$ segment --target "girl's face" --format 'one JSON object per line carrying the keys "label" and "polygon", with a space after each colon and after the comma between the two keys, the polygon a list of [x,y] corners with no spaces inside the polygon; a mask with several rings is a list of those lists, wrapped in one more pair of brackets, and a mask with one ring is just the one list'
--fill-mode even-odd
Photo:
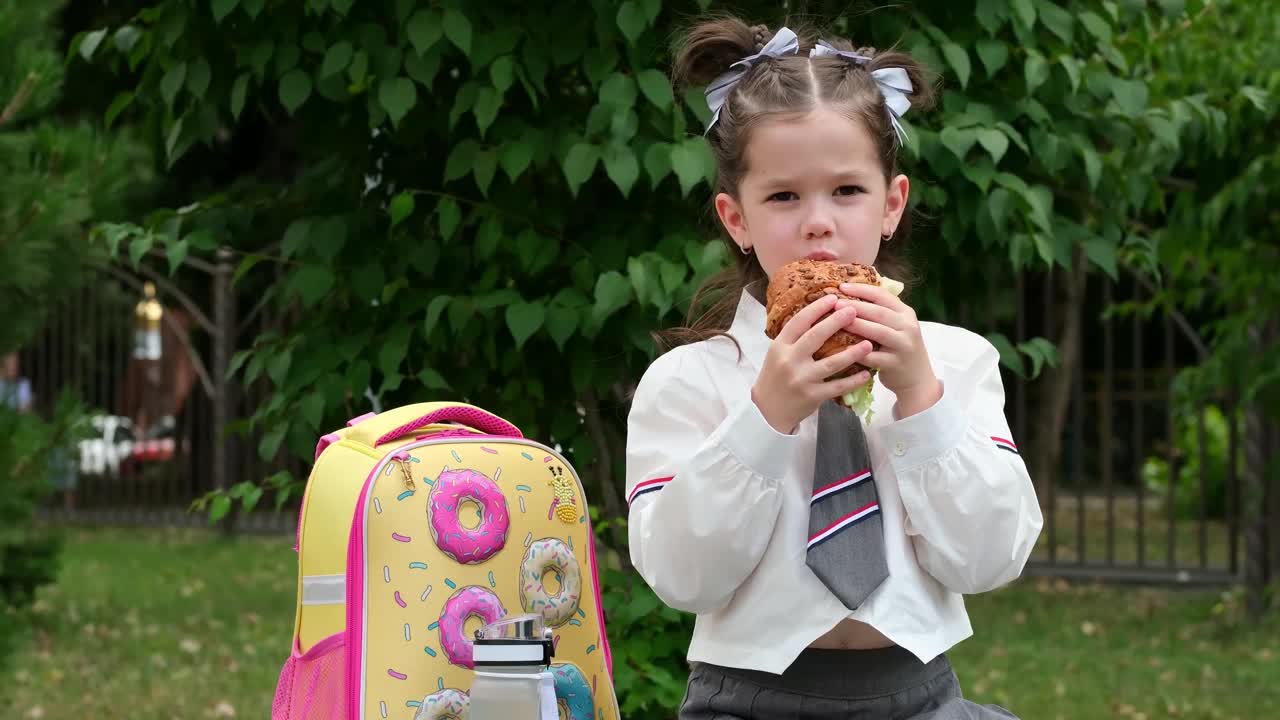
{"label": "girl's face", "polygon": [[722,192],[714,199],[718,216],[739,248],[753,250],[766,274],[770,276],[783,265],[804,258],[874,265],[883,236],[893,234],[906,207],[909,185],[906,175],[898,175],[886,183],[873,139],[861,124],[822,107],[796,119],[764,121],[753,130],[745,156],[747,170],[739,185],[737,198]]}

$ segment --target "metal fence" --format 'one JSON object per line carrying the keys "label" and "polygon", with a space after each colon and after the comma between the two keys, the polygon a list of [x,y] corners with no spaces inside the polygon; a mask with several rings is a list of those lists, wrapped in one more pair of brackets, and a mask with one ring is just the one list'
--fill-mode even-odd
{"label": "metal fence", "polygon": [[[1114,303],[1142,298],[1143,288],[1130,278],[1115,282],[1095,277],[1083,289],[1080,343],[1060,363],[1074,367],[1066,418],[1061,429],[1062,458],[1038,487],[1047,522],[1028,572],[1112,580],[1219,583],[1240,578],[1242,558],[1241,418],[1228,395],[1218,403],[1198,405],[1188,418],[1180,415],[1173,391],[1174,374],[1199,360],[1204,350],[1189,319],[1174,315],[1107,317],[1103,311]],[[194,499],[241,479],[261,479],[284,467],[303,477],[308,469],[296,461],[263,462],[253,446],[232,435],[221,449],[225,470],[219,474],[217,417],[244,417],[268,397],[265,380],[249,388],[217,381],[214,370],[224,366],[238,338],[265,328],[261,315],[237,318],[223,268],[209,267],[209,294],[185,305],[167,298],[162,361],[153,364],[133,357],[135,307],[146,278],[114,269],[54,312],[44,333],[21,355],[22,370],[32,379],[39,405],[47,411],[60,389],[74,389],[94,413],[93,436],[75,448],[77,475],[73,486],[60,491],[46,513],[51,517],[79,522],[183,525],[207,522],[186,510]],[[1018,279],[1016,313],[1003,324],[992,320],[984,330],[1002,331],[1015,343],[1037,336],[1058,337],[1060,276],[1028,274]],[[1031,383],[1007,371],[1007,414],[1027,460],[1045,438],[1044,378]],[[255,512],[237,519],[240,530],[291,531],[296,515],[296,498],[280,512]],[[1280,562],[1280,534],[1263,525],[1258,543],[1270,568]],[[1280,493],[1271,486],[1263,499],[1274,525],[1280,523]],[[173,422],[137,427],[138,417],[171,417]],[[221,308],[214,323],[200,316],[199,307]]]}

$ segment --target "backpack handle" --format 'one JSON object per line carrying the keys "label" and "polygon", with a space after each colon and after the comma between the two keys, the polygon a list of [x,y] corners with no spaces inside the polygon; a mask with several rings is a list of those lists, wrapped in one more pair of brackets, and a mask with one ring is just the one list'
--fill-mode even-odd
{"label": "backpack handle", "polygon": [[517,427],[503,418],[473,406],[465,405],[449,405],[429,412],[382,435],[374,442],[374,447],[387,443],[427,426],[440,423],[457,423],[486,434],[522,438],[523,434]]}

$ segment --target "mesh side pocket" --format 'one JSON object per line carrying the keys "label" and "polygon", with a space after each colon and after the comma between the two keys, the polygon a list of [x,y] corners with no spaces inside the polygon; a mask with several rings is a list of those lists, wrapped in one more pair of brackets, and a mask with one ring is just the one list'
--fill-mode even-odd
{"label": "mesh side pocket", "polygon": [[322,640],[304,654],[298,654],[296,644],[294,651],[286,661],[281,671],[272,707],[272,720],[347,720],[346,703],[346,652],[344,634],[338,633]]}

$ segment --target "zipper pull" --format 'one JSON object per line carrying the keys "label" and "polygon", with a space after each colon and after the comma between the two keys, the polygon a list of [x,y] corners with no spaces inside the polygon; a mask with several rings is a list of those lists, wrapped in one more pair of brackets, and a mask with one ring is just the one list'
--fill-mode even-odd
{"label": "zipper pull", "polygon": [[392,455],[392,459],[399,463],[401,469],[404,477],[404,483],[407,489],[411,491],[416,491],[416,487],[414,482],[409,464],[409,456],[407,452],[398,452]]}

